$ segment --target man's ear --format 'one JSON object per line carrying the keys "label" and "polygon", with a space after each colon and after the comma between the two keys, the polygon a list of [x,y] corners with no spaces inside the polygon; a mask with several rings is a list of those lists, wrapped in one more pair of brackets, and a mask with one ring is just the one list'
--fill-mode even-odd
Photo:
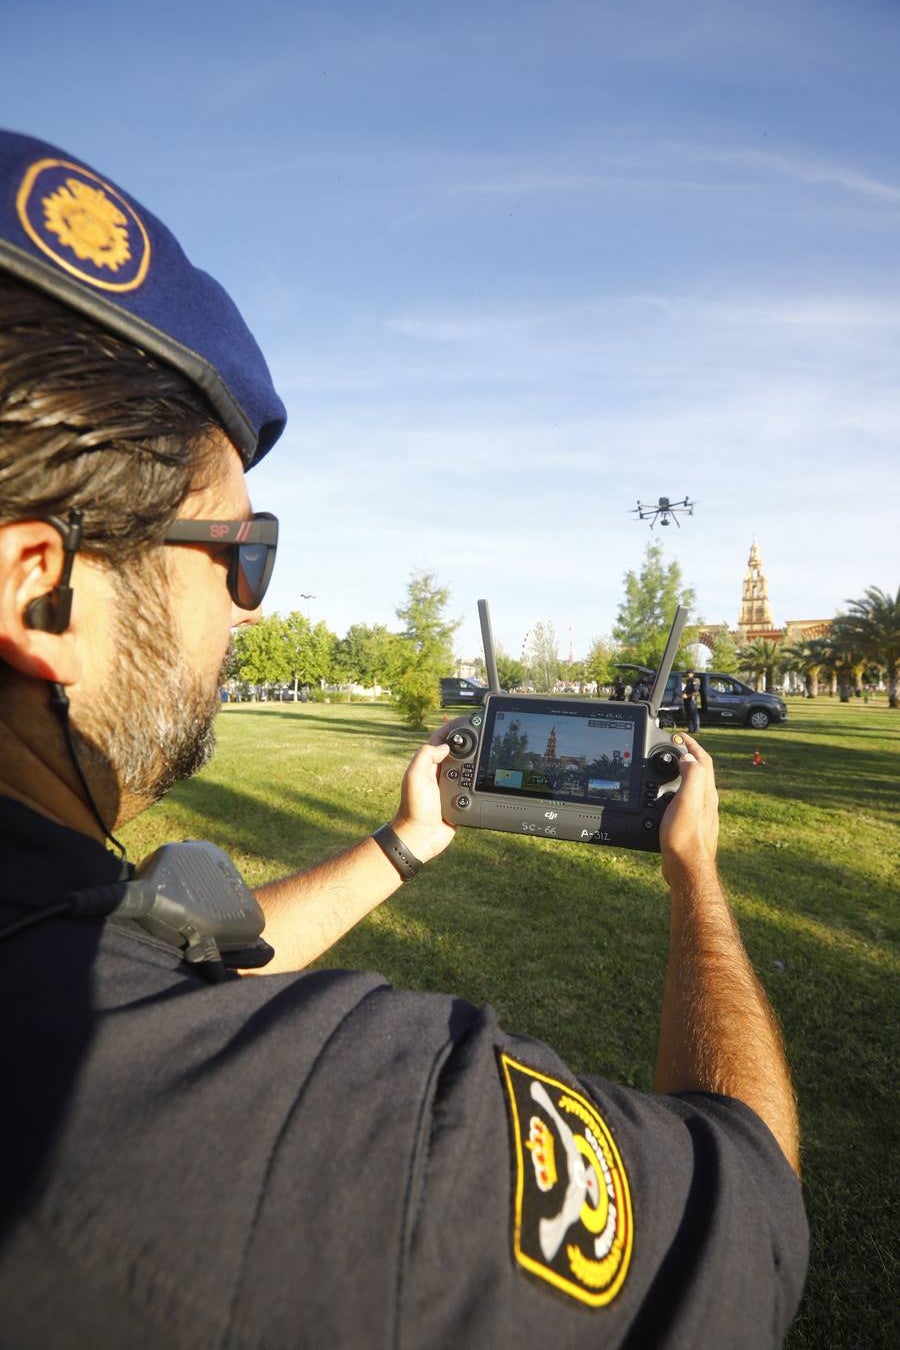
{"label": "man's ear", "polygon": [[64,542],[58,530],[48,521],[32,520],[0,525],[0,658],[9,666],[30,677],[66,684],[74,683],[81,671],[76,646],[68,622],[62,632],[51,631],[67,616],[59,614],[57,589],[65,562]]}

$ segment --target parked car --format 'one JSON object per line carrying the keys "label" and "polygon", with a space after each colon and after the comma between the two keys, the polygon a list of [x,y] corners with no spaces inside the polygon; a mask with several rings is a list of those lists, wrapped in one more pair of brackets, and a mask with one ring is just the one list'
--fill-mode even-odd
{"label": "parked car", "polygon": [[489,692],[488,688],[468,679],[453,677],[441,678],[440,685],[440,707],[464,705],[479,706],[483,703],[485,694]]}
{"label": "parked car", "polygon": [[[787,716],[787,704],[776,695],[758,691],[731,675],[708,671],[695,673],[694,677],[699,687],[699,705],[701,724],[710,726],[727,724],[748,726],[756,730],[763,730],[773,723],[783,722]],[[661,725],[685,724],[682,696],[684,672],[673,671],[666,684],[659,713]],[[632,676],[635,685],[641,675],[648,677],[651,684],[655,671],[640,665],[622,664],[617,667]]]}

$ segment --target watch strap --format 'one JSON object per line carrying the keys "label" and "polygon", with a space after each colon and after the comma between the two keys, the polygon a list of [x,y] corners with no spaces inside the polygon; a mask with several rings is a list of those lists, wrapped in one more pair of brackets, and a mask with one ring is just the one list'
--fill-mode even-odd
{"label": "watch strap", "polygon": [[389,824],[385,824],[373,833],[372,837],[398,872],[405,882],[414,878],[424,865],[407,847]]}

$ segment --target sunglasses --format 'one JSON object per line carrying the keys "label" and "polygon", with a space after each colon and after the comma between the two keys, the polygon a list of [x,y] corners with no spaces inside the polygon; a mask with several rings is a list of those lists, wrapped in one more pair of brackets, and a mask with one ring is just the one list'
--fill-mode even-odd
{"label": "sunglasses", "polygon": [[198,544],[217,547],[227,546],[232,550],[227,577],[228,591],[234,603],[244,610],[254,610],[261,604],[269,583],[274,565],[278,538],[278,519],[270,513],[258,511],[250,519],[235,521],[178,519],[173,522],[163,540],[167,544]]}

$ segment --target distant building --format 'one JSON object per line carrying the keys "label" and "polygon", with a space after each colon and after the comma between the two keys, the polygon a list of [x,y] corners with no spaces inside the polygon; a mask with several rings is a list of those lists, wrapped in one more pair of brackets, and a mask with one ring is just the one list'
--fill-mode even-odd
{"label": "distant building", "polygon": [[[727,625],[707,625],[698,635],[698,642],[711,650],[717,635],[727,630],[739,648],[760,639],[795,647],[812,640],[827,636],[831,629],[832,619],[788,620],[781,628],[775,625],[769,598],[768,587],[757,541],[753,538],[743,582],[741,603],[737,625],[734,629],[727,629]],[[789,682],[800,683],[789,676]]]}
{"label": "distant building", "polygon": [[732,632],[732,636],[739,645],[757,639],[783,642],[787,645],[793,646],[805,641],[826,636],[831,627],[831,620],[788,620],[781,629],[774,624],[768,593],[768,584],[765,576],[757,542],[753,539],[744,578],[740,613],[736,629]]}
{"label": "distant building", "polygon": [[747,569],[744,576],[741,608],[736,631],[732,635],[739,643],[758,637],[771,637],[778,633],[774,626],[768,592],[768,584],[764,574],[757,543],[754,538],[751,547]]}

